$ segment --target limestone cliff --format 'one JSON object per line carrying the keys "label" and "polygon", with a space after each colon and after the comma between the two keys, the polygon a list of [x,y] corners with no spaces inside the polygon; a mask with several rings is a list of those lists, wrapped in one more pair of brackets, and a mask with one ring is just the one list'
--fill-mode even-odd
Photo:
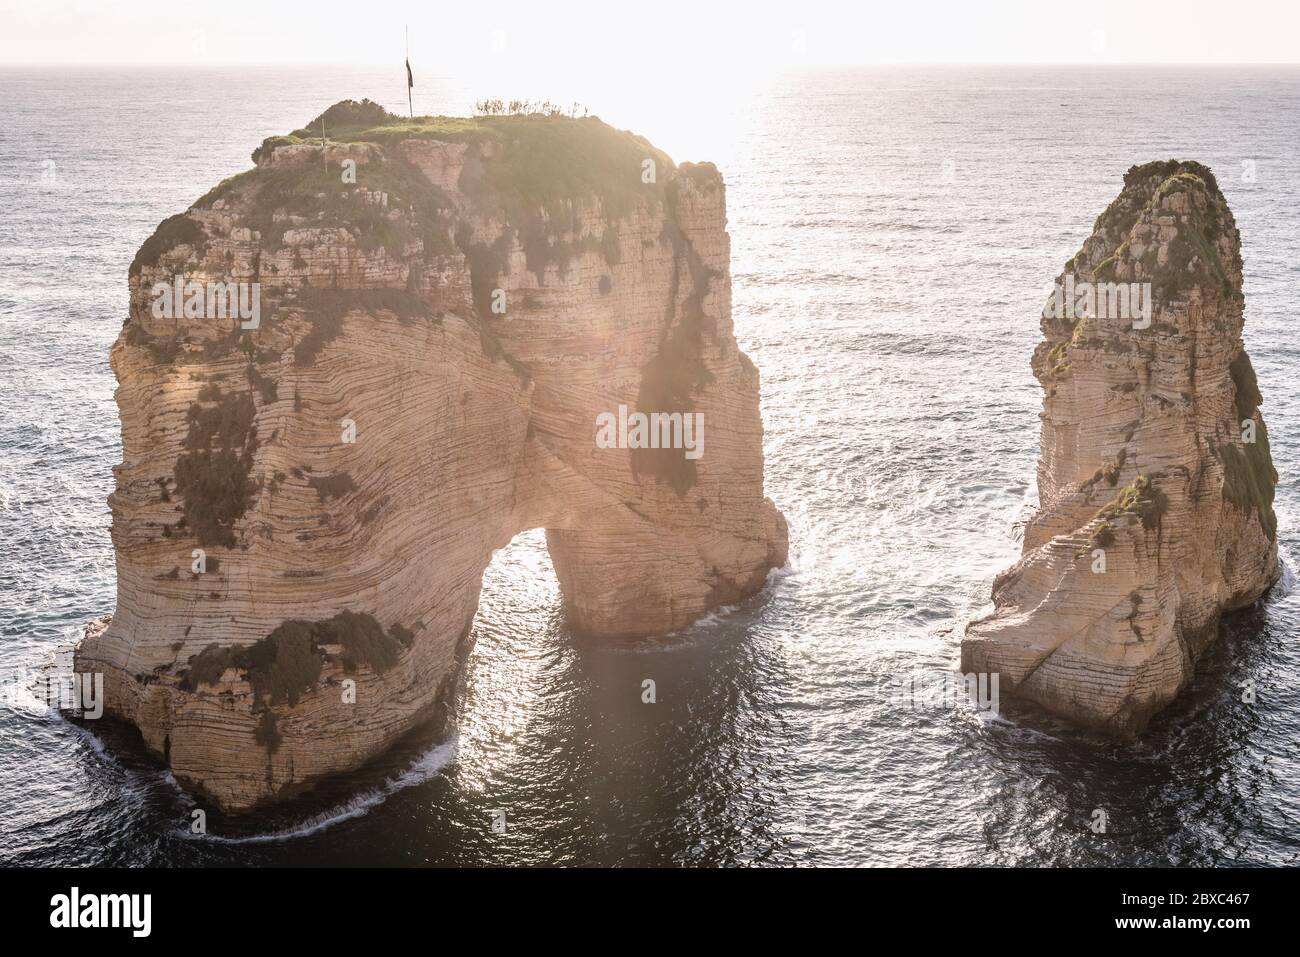
{"label": "limestone cliff", "polygon": [[[1189,682],[1197,656],[1217,635],[1221,613],[1248,606],[1266,592],[1278,575],[1273,469],[1254,372],[1242,344],[1243,306],[1240,242],[1234,220],[1211,172],[1200,164],[1168,161],[1131,168],[1122,191],[1097,221],[1093,232],[1059,278],[1056,289],[1074,290],[1049,302],[1041,323],[1044,338],[1033,355],[1033,371],[1045,390],[1038,472],[1039,510],[1025,530],[1022,558],[994,581],[992,614],[968,625],[962,647],[964,671],[999,673],[1002,688],[1085,725],[1123,737],[1134,735]],[[1095,303],[1079,294],[1091,288]]]}
{"label": "limestone cliff", "polygon": [[[677,165],[643,140],[590,119],[543,116],[397,119],[368,102],[346,101],[294,134],[269,139],[254,154],[256,168],[220,184],[184,213],[163,222],[129,269],[131,312],[112,351],[124,451],[110,503],[118,576],[117,612],[89,628],[76,656],[79,672],[104,672],[108,710],[138,726],[149,749],[166,759],[178,779],[234,812],[295,792],[316,779],[357,767],[437,709],[454,679],[491,554],[523,529],[544,528],[572,626],[605,637],[679,629],[708,610],[752,595],[786,558],[786,523],[764,493],[758,372],[733,339],[724,185],[712,165]],[[707,440],[696,447],[602,447],[595,439],[599,417],[620,411],[696,416]],[[257,319],[214,318],[185,292],[190,283],[245,283],[261,297]],[[178,301],[158,306],[174,286]]]}

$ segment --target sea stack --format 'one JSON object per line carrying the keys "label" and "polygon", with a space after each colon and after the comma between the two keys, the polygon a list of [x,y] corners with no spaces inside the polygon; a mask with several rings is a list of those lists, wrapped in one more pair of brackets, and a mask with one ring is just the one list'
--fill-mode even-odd
{"label": "sea stack", "polygon": [[[541,115],[398,119],[370,102],[343,101],[297,132],[265,141],[253,154],[256,168],[222,183],[146,240],[129,270],[130,314],[112,351],[124,450],[110,501],[119,586],[115,614],[91,625],[76,654],[77,671],[104,674],[108,712],[134,724],[179,781],[228,812],[242,812],[363,764],[421,721],[438,718],[462,661],[490,555],[521,531],[543,527],[572,628],[601,637],[667,632],[761,590],[770,569],[786,563],[787,525],[764,491],[758,371],[733,338],[724,182],[713,165],[676,164],[644,140],[594,119]],[[597,441],[610,417],[630,426]]]}
{"label": "sea stack", "polygon": [[1123,738],[1133,737],[1189,683],[1198,655],[1217,637],[1222,614],[1251,605],[1271,587],[1279,572],[1273,497],[1276,482],[1256,377],[1243,345],[1242,265],[1238,229],[1211,171],[1198,163],[1167,161],[1135,166],[1125,175],[1123,188],[1057,281],[1057,292],[1045,307],[1032,370],[1044,389],[1036,514],[1026,525],[1021,560],[994,580],[992,614],[968,625],[962,645],[963,671],[999,673],[1000,688],[1081,725]]}

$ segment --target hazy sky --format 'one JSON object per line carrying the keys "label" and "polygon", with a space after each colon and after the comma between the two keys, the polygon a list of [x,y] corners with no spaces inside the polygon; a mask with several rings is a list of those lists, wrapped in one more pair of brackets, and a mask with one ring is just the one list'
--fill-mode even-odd
{"label": "hazy sky", "polygon": [[897,63],[1300,63],[1300,4],[1292,0],[1093,0],[1057,4],[1048,0],[915,0],[716,3],[705,0],[574,0],[462,0],[456,3],[377,0],[218,0],[0,0],[0,63],[387,63],[402,57],[404,27],[410,24],[412,61],[423,68],[486,75],[505,69],[535,73],[602,71],[619,75],[619,83],[653,84],[665,72],[693,72],[706,62],[714,70],[755,71],[850,64]]}

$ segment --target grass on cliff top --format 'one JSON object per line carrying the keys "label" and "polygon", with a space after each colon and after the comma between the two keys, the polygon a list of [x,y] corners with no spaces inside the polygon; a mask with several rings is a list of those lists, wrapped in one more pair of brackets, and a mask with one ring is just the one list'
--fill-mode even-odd
{"label": "grass on cliff top", "polygon": [[[641,201],[661,202],[678,169],[669,157],[639,136],[610,127],[597,118],[542,114],[402,118],[367,100],[338,102],[303,127],[286,135],[270,137],[253,153],[254,162],[263,163],[278,145],[322,143],[342,143],[372,143],[382,147],[413,138],[491,144],[484,157],[471,156],[464,164],[457,188],[487,208],[501,209],[509,229],[528,253],[528,267],[541,275],[551,263],[564,269],[575,254],[597,250],[613,264],[619,255],[613,226],[602,236],[582,236],[563,243],[560,235],[580,228],[574,201],[599,198],[608,225],[631,213]],[[398,259],[415,239],[422,239],[426,259],[469,252],[450,235],[450,202],[398,150],[388,150],[375,162],[359,158],[356,184],[343,184],[337,167],[312,162],[276,168],[262,166],[226,179],[198,199],[193,208],[210,209],[218,200],[231,199],[244,208],[244,224],[258,231],[264,249],[278,250],[293,218],[305,226],[346,228],[365,249],[382,246]],[[204,244],[204,230],[194,221],[181,214],[166,221],[141,249],[132,266],[133,274],[179,243]],[[688,165],[682,174],[704,192],[722,183],[712,164]],[[388,192],[388,207],[373,205],[365,193]],[[484,269],[481,285],[495,286],[498,270]],[[654,162],[654,182],[643,182],[647,159]],[[388,214],[393,209],[409,210],[412,215],[390,220]]]}
{"label": "grass on cliff top", "polygon": [[1148,207],[1170,192],[1191,187],[1203,186],[1212,198],[1221,196],[1216,178],[1210,169],[1197,162],[1170,159],[1131,166],[1122,179],[1124,187],[1120,194],[1094,222],[1094,231],[1110,229],[1124,241],[1137,220]]}
{"label": "grass on cliff top", "polygon": [[[597,118],[539,114],[467,117],[424,116],[410,119],[392,114],[370,100],[338,102],[305,126],[284,136],[270,137],[252,154],[255,162],[267,157],[277,145],[320,144],[323,130],[326,142],[390,144],[404,139],[425,138],[451,142],[491,142],[500,146],[500,157],[480,168],[468,163],[460,185],[465,192],[499,197],[513,223],[521,223],[525,215],[539,208],[552,209],[557,203],[592,194],[600,196],[610,216],[622,216],[647,189],[657,193],[675,167],[670,158],[640,136],[611,127]],[[656,184],[642,183],[642,164],[647,158],[656,161]]]}
{"label": "grass on cliff top", "polygon": [[1163,182],[1174,177],[1185,175],[1201,179],[1212,195],[1220,192],[1217,180],[1210,168],[1198,162],[1170,159],[1162,161],[1155,161],[1131,166],[1124,176],[1124,187],[1138,185],[1147,180],[1157,178]]}
{"label": "grass on cliff top", "polygon": [[[1163,300],[1182,297],[1194,285],[1217,286],[1224,298],[1230,299],[1238,295],[1229,278],[1231,269],[1222,261],[1216,244],[1225,233],[1235,230],[1221,213],[1226,205],[1213,172],[1201,163],[1170,159],[1131,166],[1124,177],[1124,189],[1094,222],[1094,233],[1104,232],[1115,238],[1116,246],[1112,254],[1092,269],[1088,278],[1094,281],[1115,281],[1115,266],[1128,253],[1128,237],[1136,222],[1149,210],[1173,193],[1204,190],[1208,200],[1202,211],[1196,203],[1191,220],[1170,245],[1168,261],[1163,265],[1156,264],[1157,249],[1154,244],[1149,246],[1143,260],[1148,275],[1152,277],[1157,298]],[[1074,268],[1078,254],[1067,263],[1066,269]],[[1238,258],[1231,266],[1240,272],[1240,262]]]}
{"label": "grass on cliff top", "polygon": [[[508,227],[500,239],[513,236],[527,252],[528,267],[542,278],[550,264],[564,269],[577,253],[599,251],[612,266],[619,256],[615,223],[646,199],[660,204],[677,169],[669,157],[637,135],[612,128],[596,118],[543,114],[401,118],[368,100],[338,102],[298,131],[266,139],[252,157],[262,164],[279,145],[320,144],[323,138],[331,143],[371,143],[383,147],[412,137],[492,145],[482,156],[471,155],[463,165],[457,188],[489,210],[499,208]],[[283,214],[300,219],[304,226],[335,226],[349,230],[366,249],[382,245],[398,258],[416,237],[422,240],[427,258],[464,253],[477,268],[477,293],[496,287],[506,252],[487,242],[468,243],[450,235],[450,201],[397,150],[388,150],[376,161],[359,160],[355,187],[340,183],[338,168],[312,163],[273,168],[262,166],[224,181],[195,202],[197,208],[209,208],[219,199],[236,198],[246,208],[245,223],[258,231],[264,247],[275,251],[290,224]],[[581,235],[575,201],[598,198],[608,225],[603,235]],[[704,192],[722,184],[712,164],[687,165],[682,174]],[[389,207],[371,206],[356,187],[389,193]],[[410,208],[412,217],[389,220],[388,210]],[[654,162],[654,182],[643,182],[647,159]],[[149,249],[153,260],[162,250]]]}
{"label": "grass on cliff top", "polygon": [[[283,236],[287,229],[329,227],[346,229],[367,252],[382,246],[395,258],[402,256],[409,243],[421,239],[427,254],[455,252],[441,215],[448,205],[445,196],[404,159],[397,157],[381,162],[359,162],[356,185],[342,182],[339,164],[306,163],[278,168],[256,168],[223,181],[194,203],[196,208],[209,208],[219,199],[234,199],[236,192],[245,208],[241,222],[258,232],[263,247],[272,253],[283,246]],[[412,210],[414,227],[408,218],[389,219],[390,210]],[[388,193],[387,207],[374,202],[375,194]]]}
{"label": "grass on cliff top", "polygon": [[[269,137],[259,149],[290,144],[320,144],[323,135],[327,141],[338,143],[359,142],[383,143],[405,138],[422,137],[458,142],[474,138],[479,130],[476,118],[433,116],[407,118],[391,113],[367,98],[360,101],[346,100],[334,104],[304,126],[286,135]],[[253,160],[258,162],[259,154],[254,153]]]}

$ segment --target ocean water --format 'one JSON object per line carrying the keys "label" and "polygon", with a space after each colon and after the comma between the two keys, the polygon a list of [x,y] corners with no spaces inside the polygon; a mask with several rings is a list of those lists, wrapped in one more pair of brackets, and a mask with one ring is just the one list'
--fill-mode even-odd
{"label": "ocean water", "polygon": [[[1279,481],[1276,503],[1284,561],[1294,562],[1300,506],[1300,403],[1293,307],[1300,271],[1300,70],[1217,68],[903,68],[777,76],[706,96],[629,106],[589,90],[568,91],[617,125],[643,132],[680,160],[715,160],[727,179],[737,338],[762,371],[768,489],[791,523],[791,560],[762,594],[672,637],[611,645],[570,635],[540,532],[521,535],[490,566],[453,728],[445,738],[419,733],[371,767],[303,802],[248,819],[209,817],[206,837],[188,834],[192,803],[122,728],[74,725],[24,691],[34,674],[65,659],[85,622],[114,608],[114,573],[106,500],[121,450],[107,352],[126,314],[126,266],[155,225],[249,162],[262,137],[295,128],[339,98],[369,96],[400,110],[405,89],[377,70],[133,70],[0,69],[0,819],[0,864],[422,864],[1195,865],[1300,863],[1300,605],[1287,576],[1266,600],[1225,624],[1225,638],[1203,658],[1194,685],[1133,745],[1099,740],[1008,702],[995,720],[964,706],[914,711],[890,701],[896,676],[956,668],[962,624],[987,606],[992,577],[1018,554],[1017,525],[1033,500],[1040,392],[1028,369],[1042,294],[1136,163],[1178,156],[1214,168],[1243,233],[1248,348],[1258,373]],[[452,77],[421,84],[421,111],[463,113],[480,94]],[[657,704],[640,703],[642,679],[657,681]],[[1105,811],[1105,834],[1088,826]]]}

